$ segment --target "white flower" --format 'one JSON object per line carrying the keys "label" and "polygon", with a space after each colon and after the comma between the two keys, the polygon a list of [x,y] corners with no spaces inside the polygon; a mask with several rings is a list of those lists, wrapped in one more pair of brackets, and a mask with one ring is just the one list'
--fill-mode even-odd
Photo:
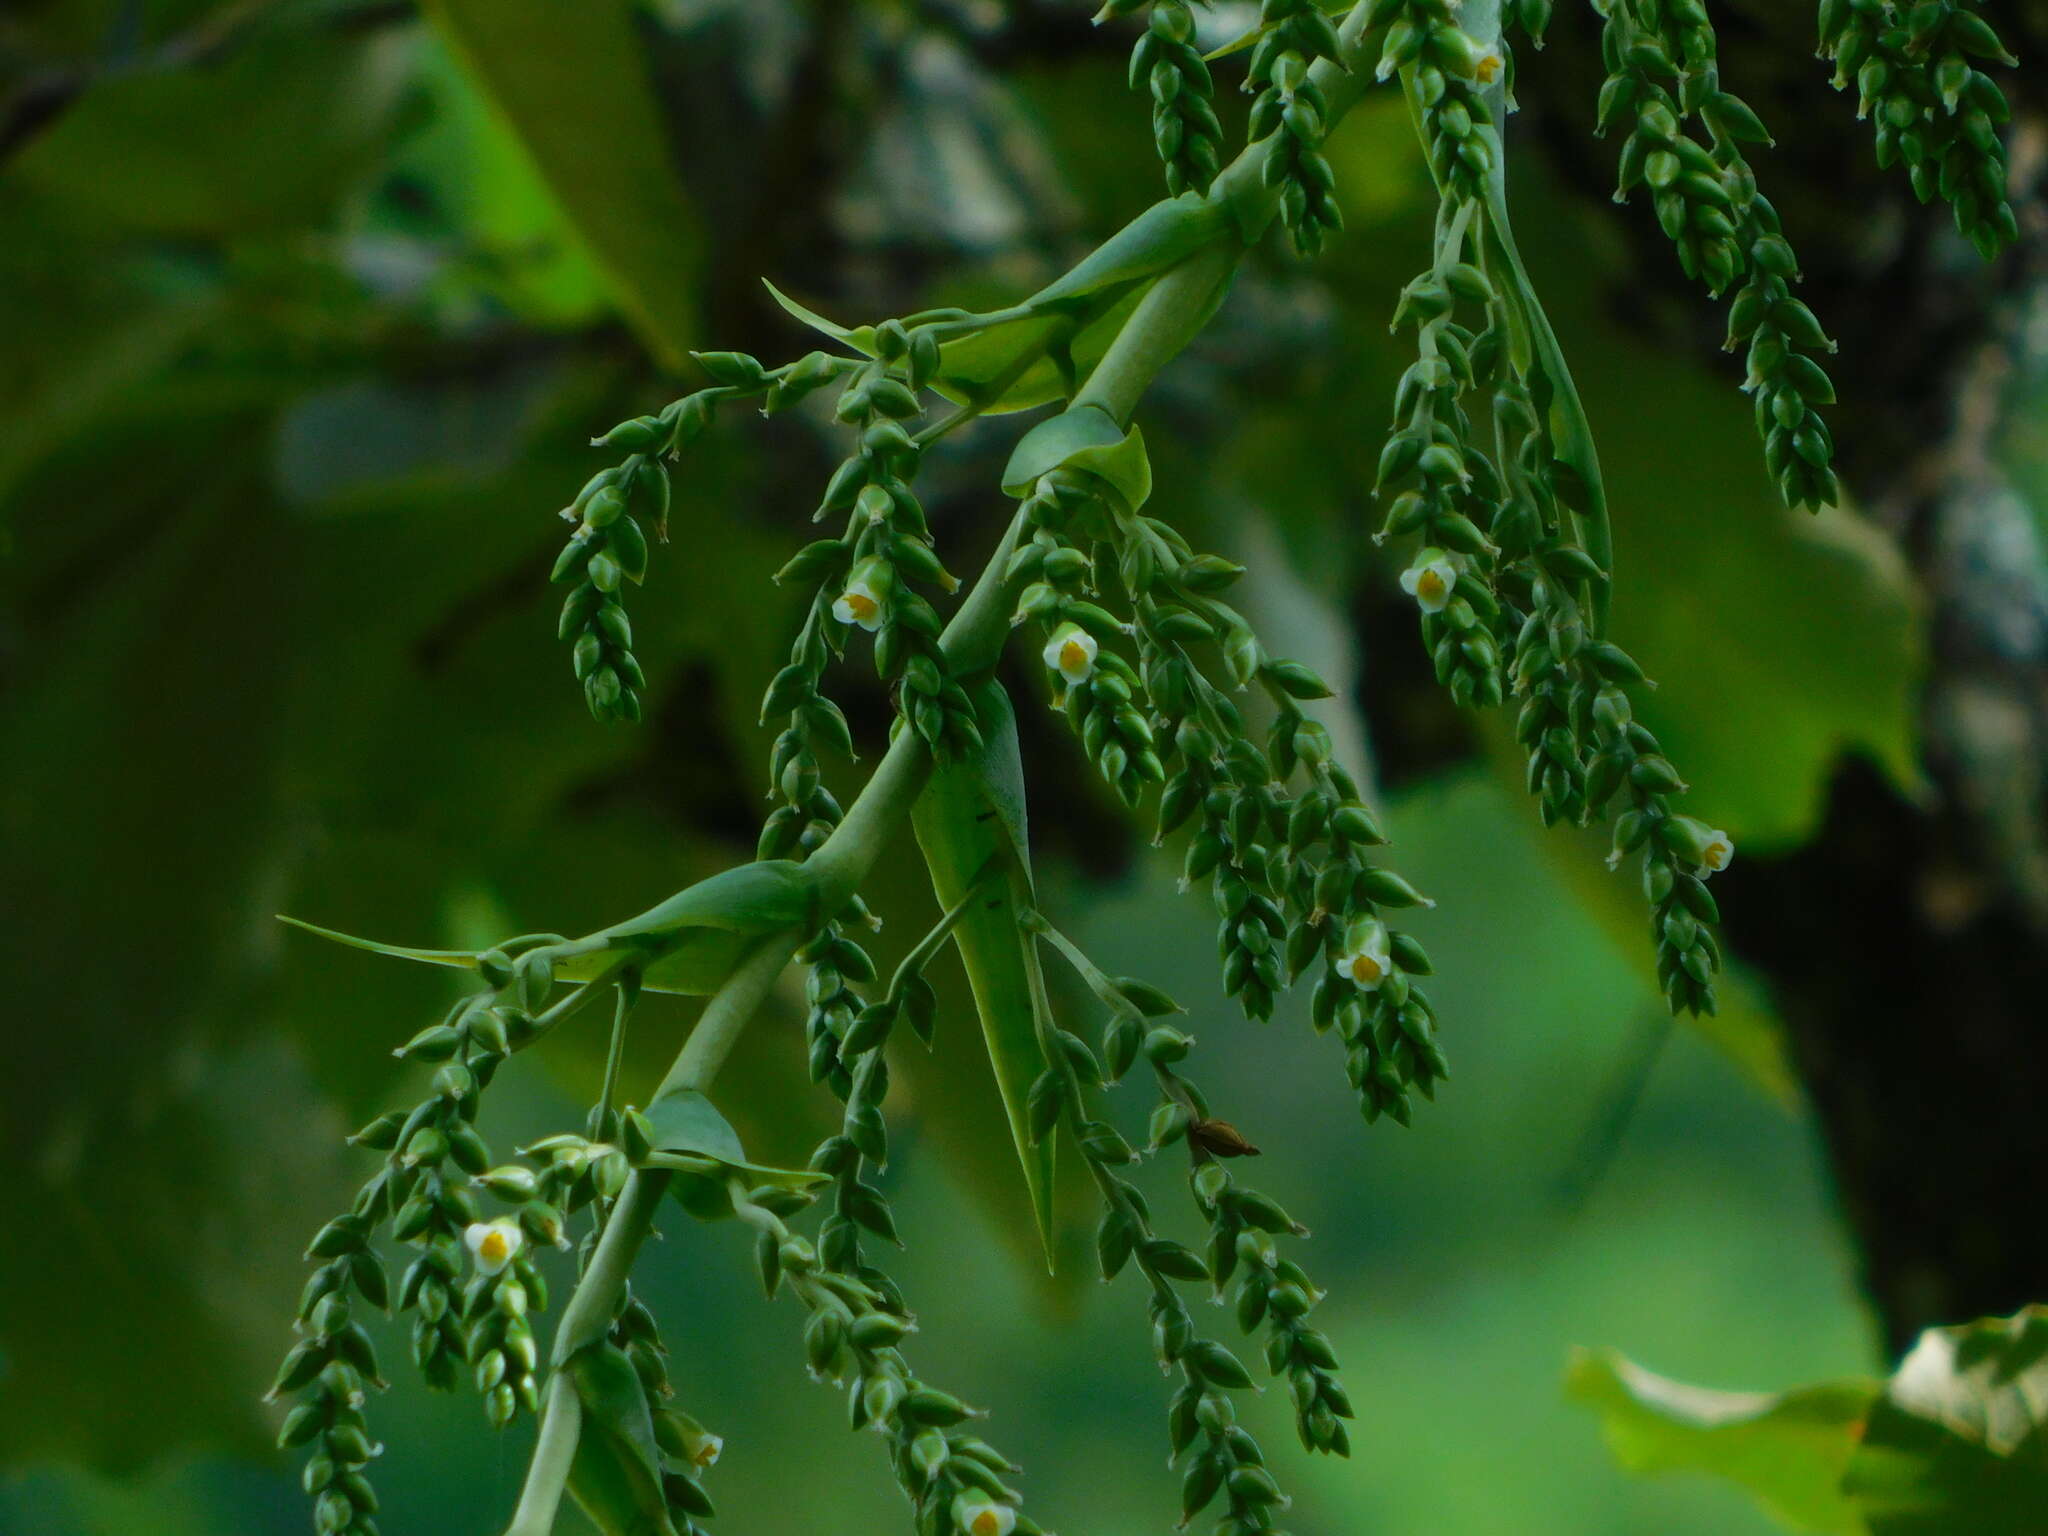
{"label": "white flower", "polygon": [[1489,49],[1478,57],[1475,63],[1475,78],[1482,85],[1490,84],[1500,76],[1505,64],[1502,54],[1497,49]]}
{"label": "white flower", "polygon": [[1663,838],[1667,846],[1681,861],[1698,867],[1703,878],[1726,868],[1733,859],[1734,845],[1730,834],[1689,816],[1674,816],[1664,825]]}
{"label": "white flower", "polygon": [[1058,673],[1070,684],[1077,684],[1086,680],[1094,670],[1099,648],[1096,639],[1077,624],[1065,623],[1056,630],[1043,651],[1043,659],[1048,668]]}
{"label": "white flower", "polygon": [[833,616],[842,623],[853,625],[872,632],[881,626],[885,595],[874,576],[858,572],[833,605]]}
{"label": "white flower", "polygon": [[1349,948],[1338,957],[1337,968],[1341,974],[1363,990],[1377,990],[1392,972],[1388,938],[1384,928],[1374,924],[1361,933],[1354,934]]}
{"label": "white flower", "polygon": [[1403,590],[1415,597],[1423,612],[1433,614],[1442,612],[1451,600],[1458,576],[1457,568],[1451,557],[1440,550],[1425,549],[1418,555],[1416,563],[1404,572],[1399,580]]}
{"label": "white flower", "polygon": [[1017,1521],[1016,1511],[1008,1505],[996,1503],[981,1495],[963,1493],[954,1500],[953,1513],[957,1528],[967,1536],[1011,1536]]}
{"label": "white flower", "polygon": [[515,1219],[507,1217],[487,1222],[477,1222],[469,1225],[464,1232],[464,1243],[474,1257],[479,1271],[486,1276],[500,1273],[524,1245],[524,1235]]}
{"label": "white flower", "polygon": [[686,1449],[690,1462],[700,1470],[708,1468],[717,1462],[722,1452],[724,1442],[722,1437],[708,1432],[700,1431],[686,1435]]}

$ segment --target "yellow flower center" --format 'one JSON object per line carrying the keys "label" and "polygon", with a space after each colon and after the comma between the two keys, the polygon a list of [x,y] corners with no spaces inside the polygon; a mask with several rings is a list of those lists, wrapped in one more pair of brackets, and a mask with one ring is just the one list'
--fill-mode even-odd
{"label": "yellow flower center", "polygon": [[1350,966],[1351,974],[1354,980],[1361,983],[1369,983],[1378,981],[1384,977],[1384,969],[1373,955],[1362,953],[1353,957]]}
{"label": "yellow flower center", "polygon": [[986,1505],[975,1514],[969,1527],[972,1536],[1000,1536],[1002,1523],[1001,1518],[995,1507]]}
{"label": "yellow flower center", "polygon": [[1707,843],[1703,850],[1703,862],[1708,869],[1717,871],[1726,868],[1732,857],[1732,845],[1723,839]]}
{"label": "yellow flower center", "polygon": [[1499,76],[1505,62],[1498,52],[1490,51],[1480,57],[1476,64],[1475,73],[1477,80],[1482,84],[1490,84]]}
{"label": "yellow flower center", "polygon": [[848,610],[858,622],[863,622],[875,616],[879,608],[877,601],[866,593],[855,590],[849,590],[844,595],[843,599]]}
{"label": "yellow flower center", "polygon": [[1060,651],[1060,664],[1063,671],[1079,671],[1085,669],[1090,662],[1085,645],[1077,638],[1069,638],[1063,645]]}
{"label": "yellow flower center", "polygon": [[1446,594],[1447,586],[1441,574],[1432,568],[1423,571],[1417,580],[1417,592],[1419,596],[1430,601],[1436,601]]}
{"label": "yellow flower center", "polygon": [[503,1229],[493,1227],[483,1238],[477,1247],[480,1259],[491,1264],[500,1264],[509,1258],[511,1249],[509,1237]]}

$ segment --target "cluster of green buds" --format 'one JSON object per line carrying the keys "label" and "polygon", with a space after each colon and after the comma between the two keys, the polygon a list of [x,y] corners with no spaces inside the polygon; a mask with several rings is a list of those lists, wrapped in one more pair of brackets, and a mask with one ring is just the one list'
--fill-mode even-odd
{"label": "cluster of green buds", "polygon": [[1957,228],[1988,260],[2018,237],[2017,220],[2008,198],[2006,155],[1999,131],[2011,114],[2000,88],[1974,61],[1991,60],[2010,67],[2018,63],[1969,0],[1822,0],[1820,11],[1821,54],[1835,61],[1837,90],[1856,83],[1860,116],[1874,119],[1878,164],[1903,163],[1921,203],[1939,196],[1951,204]]}
{"label": "cluster of green buds", "polygon": [[621,423],[592,444],[629,451],[623,462],[595,473],[560,516],[575,526],[553,569],[551,580],[572,583],[558,622],[558,636],[572,645],[572,665],[593,716],[601,721],[640,719],[645,675],[633,652],[631,625],[623,603],[623,586],[645,580],[649,556],[648,534],[632,510],[637,497],[651,517],[657,537],[665,538],[671,484],[659,452],[702,408],[687,400],[674,403],[658,417],[637,417]]}
{"label": "cluster of green buds", "polygon": [[1590,810],[1597,815],[1616,794],[1626,792],[1627,807],[1616,820],[1611,864],[1637,849],[1642,850],[1644,889],[1650,908],[1658,978],[1673,1012],[1714,1013],[1714,977],[1720,966],[1720,951],[1710,927],[1719,921],[1718,909],[1705,881],[1732,861],[1734,844],[1725,832],[1671,810],[1670,796],[1686,787],[1651,732],[1632,718],[1626,693],[1611,683],[1596,690],[1591,707],[1599,744],[1586,769],[1586,792]]}
{"label": "cluster of green buds", "polygon": [[[324,1536],[368,1527],[343,1521],[342,1499],[365,1520],[375,1505],[361,1469],[369,1458],[362,1411],[366,1388],[380,1385],[368,1337],[350,1317],[350,1297],[412,1316],[412,1358],[428,1387],[451,1391],[466,1377],[477,1387],[492,1425],[502,1427],[538,1404],[533,1315],[547,1308],[548,1285],[532,1260],[537,1246],[565,1246],[564,1215],[597,1192],[597,1175],[586,1157],[580,1181],[561,1161],[539,1174],[518,1162],[496,1167],[476,1124],[483,1093],[506,1058],[547,1034],[604,988],[583,986],[551,1005],[557,962],[583,947],[548,933],[511,939],[477,957],[482,984],[395,1052],[406,1061],[433,1066],[432,1092],[413,1107],[381,1115],[350,1138],[351,1145],[385,1155],[346,1213],[321,1230],[308,1252],[319,1264],[307,1283],[298,1314],[302,1336],[281,1369],[273,1394],[306,1393],[280,1433],[286,1447],[317,1442],[305,1476]],[[373,1247],[384,1228],[416,1254],[394,1290]],[[485,1195],[512,1206],[512,1214],[485,1219]]]}
{"label": "cluster of green buds", "polygon": [[1165,781],[1165,772],[1148,719],[1137,701],[1142,684],[1137,669],[1112,647],[1128,639],[1127,626],[1095,601],[1094,563],[1082,547],[1090,524],[1099,524],[1099,507],[1083,477],[1054,472],[1043,479],[1023,509],[1032,533],[1013,552],[1006,575],[1022,587],[1012,622],[1035,622],[1045,637],[1041,656],[1055,683],[1056,699],[1105,781],[1127,805],[1135,806],[1147,788]]}
{"label": "cluster of green buds", "polygon": [[[935,998],[920,975],[871,1004],[848,990],[828,1029],[814,1026],[812,1041],[814,1073],[821,1050],[831,1052],[831,1066],[825,1080],[843,1106],[841,1129],[818,1146],[809,1166],[833,1179],[831,1211],[819,1228],[820,1261],[831,1271],[856,1277],[884,1298],[898,1298],[893,1282],[878,1269],[866,1263],[862,1247],[863,1231],[890,1243],[898,1240],[894,1217],[885,1195],[862,1176],[867,1165],[882,1167],[888,1160],[888,1138],[882,1109],[889,1087],[889,1071],[882,1048],[897,1018],[906,1010],[905,995],[915,993],[914,1012],[928,1038]],[[813,964],[814,984],[821,970],[840,976],[842,962],[827,958]],[[871,964],[861,980],[874,980]]]}
{"label": "cluster of green buds", "polygon": [[716,1509],[704,1485],[704,1475],[722,1455],[724,1441],[671,1401],[675,1394],[666,1368],[666,1354],[653,1313],[626,1288],[624,1305],[606,1338],[606,1347],[622,1354],[635,1372],[648,1404],[658,1455],[662,1499],[677,1536],[704,1536],[701,1521],[712,1518]]}
{"label": "cluster of green buds", "polygon": [[[1632,736],[1600,724],[1628,704],[1623,689],[1643,675],[1627,655],[1602,637],[1606,600],[1606,510],[1575,389],[1513,247],[1503,208],[1484,185],[1497,153],[1491,103],[1502,99],[1500,44],[1443,42],[1449,55],[1477,50],[1481,65],[1459,78],[1433,65],[1422,39],[1452,25],[1445,11],[1417,20],[1391,5],[1381,68],[1401,71],[1440,185],[1436,262],[1404,292],[1396,318],[1417,324],[1419,353],[1396,397],[1397,431],[1382,454],[1380,490],[1394,492],[1380,538],[1409,533],[1425,541],[1401,580],[1424,613],[1424,636],[1440,680],[1462,705],[1491,705],[1518,696],[1517,739],[1528,752],[1528,786],[1546,823],[1594,821],[1633,768]],[[1719,88],[1713,34],[1698,0],[1601,0],[1610,77],[1601,103],[1601,124],[1630,123],[1622,189],[1647,181],[1689,268],[1719,290],[1744,274],[1731,325],[1751,346],[1751,375],[1771,466],[1790,501],[1832,500],[1831,443],[1812,406],[1833,398],[1824,373],[1798,349],[1824,341],[1810,311],[1788,293],[1796,265],[1739,147],[1764,135],[1745,105]],[[1369,910],[1347,913],[1322,943],[1332,960],[1311,1006],[1317,1027],[1339,1029],[1366,1116],[1408,1117],[1407,1087],[1429,1091],[1445,1069],[1429,1003],[1408,977],[1428,971],[1424,955]],[[1710,1009],[1717,952],[1704,928],[1711,904],[1676,920],[1662,886],[1651,893],[1660,967],[1673,1008]],[[1491,386],[1491,423],[1501,462],[1490,462],[1463,402],[1467,390]],[[1689,137],[1684,120],[1697,114],[1708,126],[1708,144]],[[1461,304],[1479,310],[1474,324],[1462,324]]]}
{"label": "cluster of green buds", "polygon": [[1495,166],[1494,152],[1482,128],[1493,123],[1493,113],[1486,100],[1486,88],[1504,77],[1509,64],[1500,48],[1482,45],[1458,25],[1454,0],[1371,0],[1367,25],[1385,30],[1376,76],[1381,82],[1407,70],[1412,96],[1422,116],[1422,131],[1432,170],[1445,197],[1471,201],[1483,198],[1485,181]]}
{"label": "cluster of green buds", "polygon": [[1311,257],[1319,251],[1326,234],[1341,229],[1341,214],[1334,196],[1334,172],[1321,151],[1329,120],[1329,104],[1308,70],[1318,59],[1341,61],[1341,48],[1335,24],[1312,0],[1261,0],[1261,34],[1249,61],[1245,89],[1256,92],[1247,134],[1252,142],[1272,140],[1261,170],[1266,186],[1279,189],[1281,216],[1300,254]]}
{"label": "cluster of green buds", "polygon": [[1475,328],[1462,322],[1459,304],[1478,304],[1490,315],[1495,298],[1491,282],[1465,249],[1482,214],[1476,201],[1447,202],[1433,266],[1405,287],[1392,324],[1412,323],[1417,332],[1417,358],[1396,386],[1395,427],[1379,458],[1378,492],[1391,495],[1378,539],[1415,535],[1424,542],[1400,582],[1420,610],[1422,635],[1439,681],[1463,707],[1491,707],[1502,700],[1501,656],[1492,631],[1498,610],[1493,591],[1496,548],[1479,521],[1502,499],[1501,476],[1477,440],[1462,397],[1501,354],[1500,327],[1489,322]]}
{"label": "cluster of green buds", "polygon": [[[1274,1531],[1274,1516],[1288,1505],[1255,1439],[1237,1423],[1231,1392],[1252,1387],[1250,1371],[1222,1342],[1201,1336],[1179,1286],[1208,1280],[1221,1288],[1248,1247],[1264,1259],[1269,1253],[1253,1234],[1295,1229],[1282,1209],[1264,1196],[1233,1186],[1212,1159],[1256,1153],[1235,1127],[1213,1118],[1199,1092],[1175,1069],[1193,1046],[1187,1034],[1156,1018],[1177,1010],[1171,999],[1143,982],[1108,977],[1069,940],[1034,913],[1027,925],[1070,962],[1097,999],[1111,1009],[1100,1059],[1081,1038],[1040,1014],[1040,1046],[1049,1065],[1030,1091],[1030,1128],[1042,1140],[1064,1121],[1082,1152],[1104,1203],[1095,1245],[1105,1281],[1134,1263],[1149,1285],[1148,1313],[1159,1364],[1182,1375],[1167,1414],[1172,1456],[1182,1469],[1183,1525],[1221,1498],[1225,1507],[1216,1529],[1237,1536]],[[1163,1096],[1151,1119],[1151,1151],[1185,1143],[1193,1157],[1196,1202],[1209,1222],[1211,1259],[1154,1230],[1146,1196],[1123,1171],[1141,1157],[1090,1101],[1141,1057],[1152,1066]],[[1344,1455],[1349,1442],[1337,1420],[1349,1414],[1327,1340],[1305,1326],[1288,1328],[1285,1344],[1269,1347],[1269,1360],[1295,1396],[1305,1445]],[[1301,1318],[1312,1304],[1313,1289],[1297,1269],[1270,1254],[1279,1307]],[[1262,1311],[1245,1324],[1248,1333],[1267,1315]]]}
{"label": "cluster of green buds", "polygon": [[846,935],[844,923],[828,923],[798,956],[810,966],[806,984],[807,1003],[806,1040],[812,1081],[826,1084],[844,1102],[852,1091],[848,1060],[851,1055],[842,1044],[850,1035],[864,1004],[853,984],[872,981],[877,974],[871,957],[859,943]]}
{"label": "cluster of green buds", "polygon": [[923,511],[911,488],[923,450],[905,423],[922,413],[917,393],[928,385],[939,364],[939,333],[935,327],[908,328],[892,319],[874,330],[876,355],[854,368],[835,404],[836,419],[860,431],[859,448],[832,475],[817,515],[848,514],[849,524],[832,560],[817,556],[821,569],[844,580],[831,606],[835,648],[843,648],[845,635],[855,628],[874,634],[876,671],[896,687],[898,711],[939,756],[980,744],[965,692],[949,678],[938,642],[942,623],[936,610],[915,588],[918,583],[951,593],[959,586],[935,554]]}
{"label": "cluster of green buds", "polygon": [[911,1370],[899,1346],[915,1325],[895,1296],[827,1265],[812,1244],[789,1229],[783,1219],[803,1201],[783,1190],[748,1190],[736,1180],[732,1187],[733,1210],[755,1230],[761,1279],[770,1297],[786,1284],[809,1311],[803,1346],[811,1374],[847,1389],[850,1426],[876,1430],[887,1439],[894,1476],[914,1507],[919,1536],[1039,1536],[1040,1527],[1020,1511],[1021,1495],[1004,1480],[1019,1470],[969,1427],[980,1415],[956,1396],[926,1384]]}
{"label": "cluster of green buds", "polygon": [[[1202,1117],[1193,1119],[1186,1134],[1197,1155],[1190,1176],[1195,1198],[1211,1225],[1207,1263],[1219,1296],[1236,1274],[1234,1306],[1239,1327],[1249,1336],[1264,1325],[1268,1373],[1287,1385],[1299,1439],[1306,1450],[1347,1456],[1350,1439],[1343,1421],[1353,1416],[1349,1398],[1336,1375],[1337,1359],[1330,1339],[1307,1320],[1322,1295],[1297,1263],[1280,1255],[1276,1240],[1282,1233],[1304,1238],[1308,1232],[1271,1199],[1235,1180],[1217,1157],[1245,1155],[1253,1150],[1229,1124]],[[1192,1087],[1181,1080],[1177,1100],[1192,1096]]]}
{"label": "cluster of green buds", "polygon": [[658,414],[629,418],[591,442],[593,446],[625,451],[625,460],[595,473],[560,516],[575,526],[551,573],[554,581],[572,583],[558,623],[558,637],[571,644],[574,670],[596,719],[638,720],[646,677],[633,652],[631,625],[622,600],[625,582],[643,582],[648,567],[648,531],[634,514],[636,500],[658,541],[665,541],[671,487],[664,457],[674,459],[711,424],[720,405],[743,399],[759,399],[766,414],[785,410],[856,364],[820,351],[773,371],[743,353],[708,352],[691,354],[715,381],[712,386],[667,404]]}
{"label": "cluster of green buds", "polygon": [[[819,1230],[819,1257],[827,1268],[858,1280],[899,1311],[901,1294],[886,1273],[865,1262],[861,1246],[862,1230],[891,1242],[898,1240],[893,1215],[882,1191],[863,1180],[864,1165],[886,1166],[889,1142],[882,1109],[890,1083],[884,1049],[898,1021],[907,1021],[916,1037],[929,1048],[933,1038],[937,998],[923,971],[951,933],[964,907],[955,907],[903,959],[882,996],[867,1004],[842,983],[844,1002],[825,1022],[811,1026],[813,1079],[827,1082],[844,1107],[841,1129],[818,1146],[809,1166],[833,1179],[832,1211]],[[873,981],[876,973],[864,954],[847,955],[847,941],[825,939],[813,959],[814,993],[819,969],[829,967],[835,976],[844,979],[851,964],[856,980]]]}
{"label": "cluster of green buds", "polygon": [[[1727,347],[1748,347],[1747,389],[1753,393],[1768,467],[1788,505],[1818,507],[1838,500],[1831,436],[1817,408],[1834,400],[1832,383],[1810,353],[1835,349],[1809,307],[1789,292],[1799,275],[1797,258],[1768,199],[1762,196],[1741,145],[1771,142],[1763,124],[1740,98],[1720,87],[1715,34],[1703,0],[1604,0],[1603,52],[1609,73],[1600,98],[1597,132],[1626,124],[1616,198],[1647,184],[1660,225],[1677,249],[1682,268],[1717,296],[1737,285],[1730,311]],[[1696,119],[1706,129],[1705,143],[1687,126]]]}
{"label": "cluster of green buds", "polygon": [[371,1337],[351,1315],[351,1293],[380,1309],[388,1305],[389,1278],[370,1245],[373,1223],[352,1211],[327,1224],[313,1241],[308,1256],[324,1260],[307,1285],[299,1313],[300,1339],[286,1356],[270,1392],[271,1399],[297,1393],[300,1399],[286,1415],[278,1440],[281,1448],[309,1447],[302,1482],[314,1502],[316,1529],[326,1536],[374,1536],[378,1499],[364,1469],[381,1449],[370,1440],[363,1407],[368,1389],[383,1386]]}
{"label": "cluster of green buds", "polygon": [[1153,137],[1170,195],[1191,191],[1206,194],[1220,166],[1222,130],[1213,105],[1213,80],[1196,41],[1196,25],[1191,0],[1108,0],[1094,18],[1097,24],[1142,10],[1147,13],[1147,28],[1134,45],[1129,59],[1129,80],[1132,91],[1148,91],[1153,101]]}
{"label": "cluster of green buds", "polygon": [[[1212,555],[1198,556],[1171,525],[1126,507],[1081,477],[1054,473],[1041,481],[1030,502],[1034,540],[1018,551],[1018,573],[1038,576],[1020,598],[1019,615],[1054,622],[1043,659],[1065,685],[1064,704],[1103,775],[1131,803],[1148,782],[1164,782],[1159,815],[1162,839],[1200,811],[1202,822],[1184,861],[1185,883],[1209,879],[1220,919],[1219,946],[1225,988],[1253,1018],[1269,1017],[1281,986],[1286,924],[1279,900],[1286,814],[1265,756],[1247,736],[1241,712],[1192,659],[1187,645],[1216,640],[1234,684],[1242,686],[1259,673],[1264,658],[1243,615],[1213,596],[1242,574],[1242,568]],[[1098,634],[1121,636],[1127,627],[1106,610],[1075,595],[1094,568],[1078,546],[1084,542],[1113,550],[1119,579],[1131,603],[1141,663],[1135,674],[1122,657],[1099,650]],[[1140,684],[1151,717],[1136,707],[1130,689]]]}

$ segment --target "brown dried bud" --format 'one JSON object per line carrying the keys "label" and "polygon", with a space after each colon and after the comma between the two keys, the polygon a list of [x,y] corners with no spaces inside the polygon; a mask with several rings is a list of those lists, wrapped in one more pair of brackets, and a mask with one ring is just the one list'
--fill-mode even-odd
{"label": "brown dried bud", "polygon": [[1202,1119],[1193,1123],[1188,1130],[1189,1141],[1197,1150],[1218,1157],[1258,1156],[1261,1150],[1249,1141],[1237,1128],[1225,1121],[1214,1119]]}

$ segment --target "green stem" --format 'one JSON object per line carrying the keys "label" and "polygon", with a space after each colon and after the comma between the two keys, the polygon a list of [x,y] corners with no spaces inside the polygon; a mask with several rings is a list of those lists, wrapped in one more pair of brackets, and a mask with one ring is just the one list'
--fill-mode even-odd
{"label": "green stem", "polygon": [[[550,1359],[552,1376],[536,1448],[515,1516],[505,1536],[545,1536],[551,1529],[573,1462],[580,1421],[580,1405],[573,1380],[564,1370],[575,1354],[605,1337],[623,1297],[630,1268],[649,1232],[671,1176],[664,1170],[642,1169],[630,1175],[607,1220],[595,1253],[563,1312]],[[703,1089],[712,1083],[736,1040],[798,948],[801,936],[793,932],[763,939],[710,1001],[663,1084],[663,1089]]]}
{"label": "green stem", "polygon": [[1071,404],[1098,406],[1121,425],[1126,425],[1141,396],[1167,362],[1179,353],[1207,324],[1224,297],[1246,245],[1229,234],[1193,254],[1161,276],[1142,299]]}
{"label": "green stem", "polygon": [[627,1028],[637,989],[623,977],[619,985],[612,1030],[593,1134],[601,1138],[607,1137],[623,1058]]}
{"label": "green stem", "polygon": [[559,1371],[552,1377],[540,1429],[522,1494],[506,1536],[550,1536],[577,1447],[582,1417],[581,1403],[571,1376]]}

